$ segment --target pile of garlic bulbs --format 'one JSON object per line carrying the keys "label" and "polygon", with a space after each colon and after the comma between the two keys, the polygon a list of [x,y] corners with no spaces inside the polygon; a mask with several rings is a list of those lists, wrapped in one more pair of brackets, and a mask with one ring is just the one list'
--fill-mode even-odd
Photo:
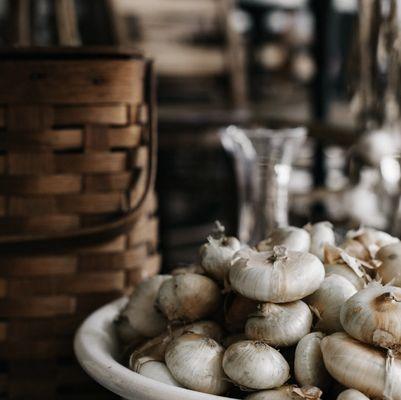
{"label": "pile of garlic bulbs", "polygon": [[341,244],[337,245],[332,225],[326,221],[303,227],[277,228],[254,248],[244,246],[235,238],[226,236],[220,223],[200,250],[200,264],[175,270],[171,274],[152,277],[138,286],[115,322],[116,330],[123,346],[129,368],[142,375],[167,384],[216,395],[223,395],[250,400],[380,399],[401,400],[401,274],[401,241],[385,233],[367,228],[348,232]]}

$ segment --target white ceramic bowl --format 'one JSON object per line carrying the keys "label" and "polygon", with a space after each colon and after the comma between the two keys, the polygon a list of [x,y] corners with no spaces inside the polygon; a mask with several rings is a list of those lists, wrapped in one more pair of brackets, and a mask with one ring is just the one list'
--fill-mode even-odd
{"label": "white ceramic bowl", "polygon": [[75,335],[74,348],[77,359],[82,367],[94,380],[114,393],[128,400],[228,400],[228,398],[206,394],[167,385],[140,375],[130,370],[117,362],[118,346],[113,327],[113,321],[127,299],[122,298],[103,307],[91,314],[83,323]]}

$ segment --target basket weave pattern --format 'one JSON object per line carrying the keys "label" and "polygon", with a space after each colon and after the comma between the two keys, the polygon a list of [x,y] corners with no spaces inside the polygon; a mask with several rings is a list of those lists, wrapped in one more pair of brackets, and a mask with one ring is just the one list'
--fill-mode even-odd
{"label": "basket weave pattern", "polygon": [[[69,234],[83,229],[101,225],[122,217],[134,209],[145,192],[149,171],[149,144],[151,103],[146,83],[150,71],[144,58],[108,57],[103,58],[34,59],[0,60],[0,212],[0,236]],[[11,399],[69,399],[90,398],[93,386],[73,361],[72,338],[76,327],[88,313],[106,302],[127,292],[141,280],[158,272],[161,259],[157,253],[158,223],[155,215],[157,207],[155,196],[151,190],[136,222],[129,230],[105,241],[77,246],[71,249],[55,246],[46,250],[3,254],[0,258],[0,393]],[[93,398],[102,398],[98,392]]]}

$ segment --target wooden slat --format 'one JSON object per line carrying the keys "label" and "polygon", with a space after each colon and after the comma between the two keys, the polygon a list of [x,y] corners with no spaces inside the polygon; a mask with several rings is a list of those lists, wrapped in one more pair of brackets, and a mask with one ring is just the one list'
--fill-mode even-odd
{"label": "wooden slat", "polygon": [[42,215],[38,216],[12,217],[0,217],[0,229],[1,235],[24,233],[51,233],[71,231],[79,228],[81,222],[79,216],[75,215]]}
{"label": "wooden slat", "polygon": [[79,256],[79,271],[95,271],[119,269],[130,269],[142,267],[142,265],[146,260],[149,254],[146,244],[121,252],[116,252],[92,254],[87,254]]}
{"label": "wooden slat", "polygon": [[111,213],[121,212],[126,208],[123,196],[118,193],[99,193],[91,194],[63,195],[48,197],[43,196],[37,197],[9,197],[9,203],[8,212],[10,216],[33,216],[57,214],[88,214]]}
{"label": "wooden slat", "polygon": [[[20,132],[6,135],[4,134],[0,135],[0,150],[27,150],[32,151],[32,149],[45,150],[66,150],[81,149],[83,146],[83,129],[58,129],[36,132]],[[126,127],[114,128],[108,127],[106,134],[110,149],[120,148],[126,149],[140,146],[142,127],[135,125]],[[1,124],[1,108],[0,110],[0,128]]]}
{"label": "wooden slat", "polygon": [[125,152],[93,152],[95,153],[57,155],[55,160],[57,172],[64,173],[107,173],[120,172],[126,170],[127,156]]}
{"label": "wooden slat", "polygon": [[78,101],[83,104],[126,103],[141,103],[144,97],[143,90],[143,82],[145,74],[145,64],[143,60],[133,60],[88,59],[83,61],[73,60],[65,60],[61,62],[57,60],[17,60],[9,61],[3,60],[0,65],[0,75],[8,79],[0,79],[0,103],[19,103],[29,101],[37,103],[56,104],[76,104]]}
{"label": "wooden slat", "polygon": [[125,105],[105,105],[103,106],[82,106],[56,107],[54,110],[54,114],[55,124],[61,126],[68,126],[88,124],[95,123],[102,124],[125,125],[129,122],[127,108]]}
{"label": "wooden slat", "polygon": [[52,295],[56,293],[69,294],[101,293],[114,292],[120,292],[124,289],[125,279],[125,275],[123,271],[99,272],[91,273],[83,273],[70,275],[24,279],[10,279],[6,282],[7,288],[7,298],[20,298],[24,296],[43,296]]}
{"label": "wooden slat", "polygon": [[59,44],[63,46],[77,46],[81,44],[81,41],[79,36],[78,25],[77,19],[76,12],[75,2],[71,0],[58,0],[54,3],[57,25],[57,30],[58,34]]}
{"label": "wooden slat", "polygon": [[84,178],[83,176],[85,192],[97,192],[124,191],[129,189],[131,182],[132,177],[130,172],[121,172],[123,173],[110,174],[106,174],[86,175]]}
{"label": "wooden slat", "polygon": [[129,235],[129,245],[132,246],[149,241],[158,236],[158,222],[157,218],[150,219],[146,218],[142,218],[135,227]]}
{"label": "wooden slat", "polygon": [[66,296],[60,295],[56,296],[36,297],[32,298],[27,297],[23,298],[0,300],[0,318],[45,318],[73,314],[76,310],[76,302],[74,298]]}
{"label": "wooden slat", "polygon": [[29,277],[42,276],[65,275],[73,274],[77,269],[78,261],[77,256],[73,255],[48,256],[44,255],[38,256],[20,256],[16,255],[14,256],[2,256],[0,263],[0,276],[5,277]]}
{"label": "wooden slat", "polygon": [[[0,175],[0,194],[11,195],[35,195],[46,194],[51,195],[62,194],[79,193],[82,188],[82,176],[77,175],[58,174],[60,175],[42,175],[32,176],[26,175],[8,176]],[[28,171],[24,168],[25,172]]]}
{"label": "wooden slat", "polygon": [[160,255],[157,254],[148,258],[147,261],[143,264],[141,268],[134,269],[128,273],[129,275],[128,280],[129,284],[135,286],[142,281],[160,272],[161,259]]}

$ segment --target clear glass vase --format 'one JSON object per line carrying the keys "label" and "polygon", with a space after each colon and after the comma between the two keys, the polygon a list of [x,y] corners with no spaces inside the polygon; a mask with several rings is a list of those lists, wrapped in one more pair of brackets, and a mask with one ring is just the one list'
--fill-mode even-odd
{"label": "clear glass vase", "polygon": [[240,204],[239,211],[239,236],[242,241],[253,244],[265,238],[274,227],[288,226],[288,211],[289,183],[293,161],[299,149],[306,137],[306,129],[301,127],[285,129],[267,129],[263,128],[245,129],[232,126],[221,131],[222,145],[233,155],[236,169]]}

